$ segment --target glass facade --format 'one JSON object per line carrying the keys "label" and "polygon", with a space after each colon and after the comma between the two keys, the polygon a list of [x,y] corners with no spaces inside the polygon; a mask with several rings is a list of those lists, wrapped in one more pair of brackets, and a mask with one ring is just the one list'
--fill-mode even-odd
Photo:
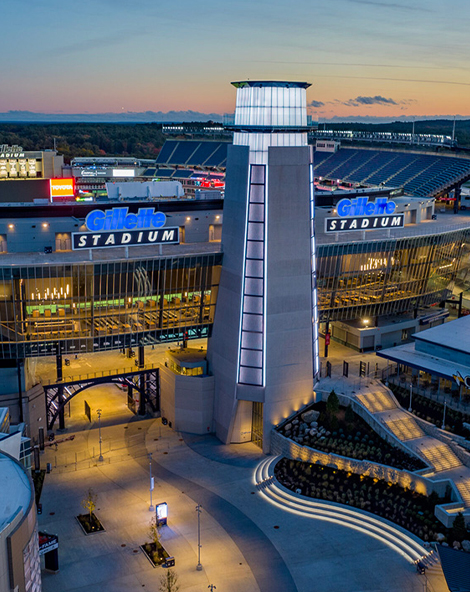
{"label": "glass facade", "polygon": [[317,262],[320,320],[348,320],[363,316],[373,316],[397,313],[436,303],[448,297],[460,265],[465,242],[470,238],[470,228],[436,235],[429,235],[399,239],[341,244],[317,245]]}
{"label": "glass facade", "polygon": [[0,344],[3,358],[49,355],[53,353],[76,353],[148,344],[194,337],[207,337],[214,317],[222,254],[209,254],[141,260],[121,260],[110,262],[31,266],[0,267]]}

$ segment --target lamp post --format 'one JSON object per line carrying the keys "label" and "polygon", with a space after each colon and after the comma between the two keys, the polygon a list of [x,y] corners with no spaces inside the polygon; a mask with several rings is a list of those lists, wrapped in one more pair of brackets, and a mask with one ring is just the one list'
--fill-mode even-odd
{"label": "lamp post", "polygon": [[408,410],[411,414],[412,410],[412,402],[413,386],[411,382],[410,385],[410,397],[409,408]]}
{"label": "lamp post", "polygon": [[149,474],[150,484],[149,488],[150,494],[150,502],[149,511],[154,511],[154,508],[152,499],[152,495],[154,487],[154,479],[152,476],[152,453],[148,453],[149,463]]}
{"label": "lamp post", "polygon": [[102,450],[102,445],[101,426],[101,413],[102,413],[101,409],[97,409],[97,412],[99,424],[99,443],[100,451],[99,458],[98,460],[102,462],[103,461]]}
{"label": "lamp post", "polygon": [[444,402],[443,419],[441,427],[443,429],[445,429],[445,425],[446,409],[446,399]]}
{"label": "lamp post", "polygon": [[196,569],[201,572],[202,568],[202,567],[200,559],[200,552],[201,548],[200,539],[200,516],[202,509],[202,507],[199,503],[196,507],[196,511],[198,516],[198,563]]}

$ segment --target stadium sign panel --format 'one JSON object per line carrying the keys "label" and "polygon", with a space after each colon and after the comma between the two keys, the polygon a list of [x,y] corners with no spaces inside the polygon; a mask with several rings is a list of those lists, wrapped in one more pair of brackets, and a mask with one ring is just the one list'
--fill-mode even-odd
{"label": "stadium sign panel", "polygon": [[341,219],[337,218],[326,218],[325,223],[325,232],[360,231],[388,228],[399,228],[404,227],[404,214],[397,214],[392,216],[378,216],[346,217]]}
{"label": "stadium sign panel", "polygon": [[139,208],[137,214],[129,213],[129,207],[115,207],[105,211],[99,210],[94,210],[88,213],[85,220],[85,224],[88,229],[93,232],[105,230],[120,230],[151,229],[160,228],[164,226],[166,222],[166,215],[162,212],[156,212],[154,208]]}
{"label": "stadium sign panel", "polygon": [[77,250],[103,248],[115,247],[138,246],[156,244],[179,244],[179,227],[169,227],[153,230],[134,230],[128,231],[94,232],[72,233],[72,249]]}
{"label": "stadium sign panel", "polygon": [[368,201],[368,197],[361,197],[351,200],[346,198],[342,199],[338,202],[336,207],[338,216],[342,217],[351,216],[371,216],[390,215],[394,213],[396,209],[396,203],[385,198],[378,198],[374,201]]}
{"label": "stadium sign panel", "polygon": [[69,197],[74,197],[75,191],[74,178],[66,178],[56,179],[50,178],[50,199],[52,202],[54,198]]}

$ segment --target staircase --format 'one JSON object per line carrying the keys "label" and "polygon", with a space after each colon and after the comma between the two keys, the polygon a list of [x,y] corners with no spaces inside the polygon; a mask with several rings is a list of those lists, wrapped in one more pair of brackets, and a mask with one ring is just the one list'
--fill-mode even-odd
{"label": "staircase", "polygon": [[470,478],[468,477],[466,478],[462,478],[462,480],[455,480],[454,482],[459,492],[466,507],[470,507]]}
{"label": "staircase", "polygon": [[391,395],[387,391],[376,390],[375,392],[371,392],[359,394],[356,397],[369,412],[374,413],[380,412],[388,410],[394,409],[398,406],[395,401]]}
{"label": "staircase", "polygon": [[397,419],[385,420],[385,424],[389,429],[399,440],[404,441],[411,440],[423,437],[424,433],[412,418],[408,416],[404,416]]}
{"label": "staircase", "polygon": [[462,465],[462,464],[458,458],[447,445],[433,439],[429,438],[429,441],[419,447],[421,453],[431,466],[433,466],[436,472],[446,471],[458,467]]}

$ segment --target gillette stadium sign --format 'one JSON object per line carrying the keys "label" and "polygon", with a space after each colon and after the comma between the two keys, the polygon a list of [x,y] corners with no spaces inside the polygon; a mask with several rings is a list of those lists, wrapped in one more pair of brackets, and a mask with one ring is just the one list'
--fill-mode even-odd
{"label": "gillette stadium sign", "polygon": [[404,226],[404,214],[395,214],[396,207],[396,203],[385,198],[378,198],[374,201],[369,201],[367,197],[359,197],[352,200],[346,198],[339,201],[336,207],[338,217],[330,218],[326,218],[325,223],[325,232],[334,232],[378,229],[385,228],[400,228]]}
{"label": "gillette stadium sign", "polygon": [[138,213],[129,213],[129,207],[116,207],[106,210],[93,210],[86,216],[85,225],[89,232],[72,233],[72,246],[74,250],[99,248],[148,245],[153,244],[179,244],[179,227],[165,227],[166,219],[165,213],[157,211],[153,208],[139,208]]}

